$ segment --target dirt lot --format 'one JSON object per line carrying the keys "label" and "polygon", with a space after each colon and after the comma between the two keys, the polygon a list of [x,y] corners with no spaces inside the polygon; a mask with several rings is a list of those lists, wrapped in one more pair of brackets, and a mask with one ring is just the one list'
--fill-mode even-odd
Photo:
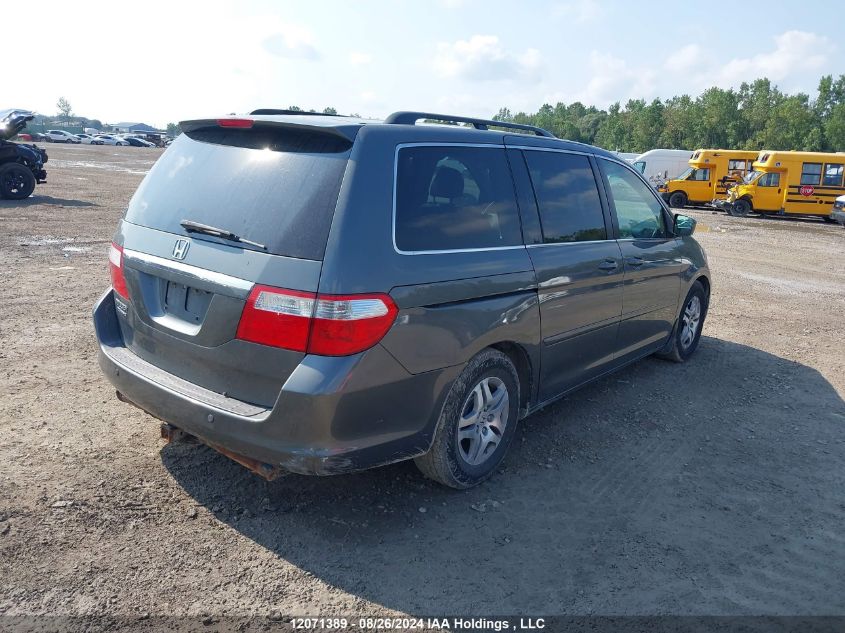
{"label": "dirt lot", "polygon": [[107,283],[106,250],[117,220],[159,150],[49,145],[49,180],[27,202],[0,202],[0,614],[154,615],[387,614],[845,614],[845,346],[842,339],[845,308],[844,229],[814,221],[737,218],[697,210],[698,237],[708,251],[714,278],[713,304],[697,356],[682,367],[651,358],[575,394],[524,422],[502,472],[480,488],[458,493],[427,482],[410,463],[334,479],[289,476],[268,484],[222,456],[197,444],[162,445],[157,421],[118,400],[97,367],[90,310]]}

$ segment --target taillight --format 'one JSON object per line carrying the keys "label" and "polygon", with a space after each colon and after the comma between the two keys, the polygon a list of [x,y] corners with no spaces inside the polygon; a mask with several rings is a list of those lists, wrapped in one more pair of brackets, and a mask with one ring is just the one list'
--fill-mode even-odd
{"label": "taillight", "polygon": [[262,344],[303,352],[307,350],[310,323],[317,294],[286,290],[265,286],[255,285],[252,290],[243,309],[236,336],[240,339]]}
{"label": "taillight", "polygon": [[243,311],[237,333],[237,338],[257,343],[313,354],[331,356],[351,355],[370,348],[383,338],[394,322],[398,309],[390,297],[384,294],[351,295],[347,296],[319,295],[264,286],[254,286]]}
{"label": "taillight", "polygon": [[370,348],[381,340],[393,324],[398,310],[395,304],[388,295],[381,294],[344,296],[322,295],[318,297],[308,348],[309,353],[320,355],[335,356],[350,355]]}
{"label": "taillight", "polygon": [[125,279],[123,265],[123,248],[117,244],[111,243],[109,251],[109,269],[113,290],[126,299],[128,299],[128,291]]}

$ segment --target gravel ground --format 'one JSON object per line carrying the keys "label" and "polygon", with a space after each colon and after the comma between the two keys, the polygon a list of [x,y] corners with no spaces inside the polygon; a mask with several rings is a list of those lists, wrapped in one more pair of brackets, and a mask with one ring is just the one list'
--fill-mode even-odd
{"label": "gravel ground", "polygon": [[685,366],[649,359],[584,389],[524,421],[501,473],[480,488],[458,493],[425,481],[409,462],[350,476],[323,478],[288,476],[269,484],[201,444],[162,444],[156,420],[118,401],[97,367],[90,308],[107,284],[106,248],[123,207],[160,150],[49,145],[49,182],[24,202],[0,202],[0,614],[248,616],[283,614],[797,614],[845,614],[845,356],[842,340],[845,288],[843,228],[810,221],[727,217],[706,211],[689,212],[700,221],[696,236],[708,250],[714,281],[711,309],[698,354]]}

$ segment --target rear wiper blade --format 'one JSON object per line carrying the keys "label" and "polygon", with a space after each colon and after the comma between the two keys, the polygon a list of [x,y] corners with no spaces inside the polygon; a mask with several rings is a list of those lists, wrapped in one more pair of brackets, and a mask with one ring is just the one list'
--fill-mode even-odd
{"label": "rear wiper blade", "polygon": [[241,237],[230,231],[188,220],[184,220],[179,223],[188,233],[199,233],[222,238],[230,241],[247,244],[257,247],[263,250],[267,250],[266,246],[260,243]]}

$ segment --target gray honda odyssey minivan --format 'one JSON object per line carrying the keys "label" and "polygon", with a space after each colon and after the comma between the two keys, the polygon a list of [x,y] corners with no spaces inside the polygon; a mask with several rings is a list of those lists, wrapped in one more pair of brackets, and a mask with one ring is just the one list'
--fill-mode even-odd
{"label": "gray honda odyssey minivan", "polygon": [[696,350],[709,303],[710,276],[704,251],[692,237],[695,221],[669,212],[657,193],[627,164],[605,150],[556,138],[541,128],[420,112],[398,112],[381,121],[258,109],[247,116],[188,121],[140,185],[118,227],[108,255],[112,284],[93,309],[101,365],[120,397],[163,421],[163,435],[192,435],[269,479],[284,471],[328,476],[414,458],[423,474],[446,485],[463,489],[485,480],[502,460],[520,420],[578,387],[653,353],[681,363]]}

